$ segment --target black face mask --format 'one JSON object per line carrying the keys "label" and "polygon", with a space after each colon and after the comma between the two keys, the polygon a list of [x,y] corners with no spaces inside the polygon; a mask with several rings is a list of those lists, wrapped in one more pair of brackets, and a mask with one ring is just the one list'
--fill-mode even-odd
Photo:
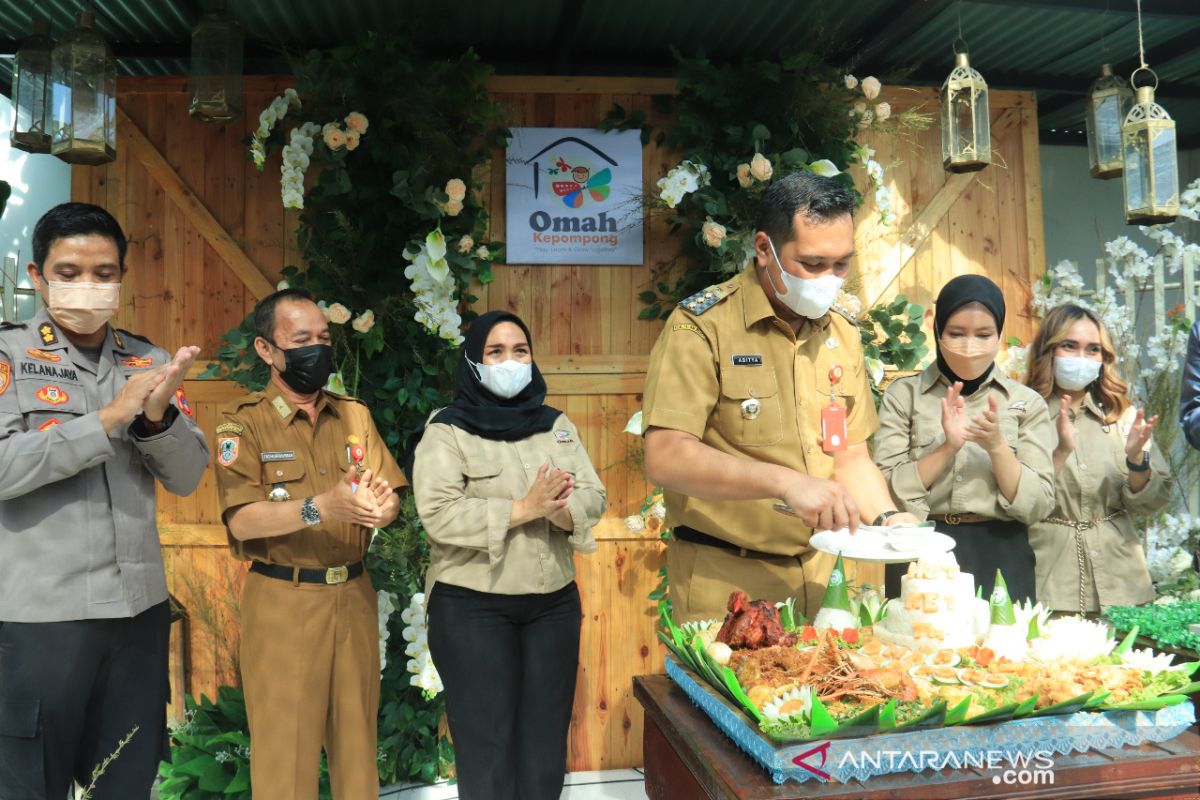
{"label": "black face mask", "polygon": [[288,349],[281,348],[271,343],[284,354],[285,368],[279,375],[285,383],[300,394],[312,394],[325,386],[334,369],[331,346],[326,344],[318,344]]}

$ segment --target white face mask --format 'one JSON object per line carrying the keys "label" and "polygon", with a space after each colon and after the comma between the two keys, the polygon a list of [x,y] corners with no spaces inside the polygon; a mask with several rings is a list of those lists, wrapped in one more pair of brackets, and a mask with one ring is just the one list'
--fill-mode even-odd
{"label": "white face mask", "polygon": [[1102,367],[1103,362],[1081,357],[1060,357],[1056,356],[1053,363],[1055,382],[1057,386],[1068,391],[1078,391],[1084,389],[1098,378]]}
{"label": "white face mask", "polygon": [[786,292],[782,294],[775,290],[776,297],[786,306],[799,316],[815,320],[825,315],[833,305],[845,280],[830,273],[817,278],[802,278],[791,274],[784,270],[772,242],[768,236],[768,242],[773,256],[780,269],[780,273]]}
{"label": "white face mask", "polygon": [[480,364],[470,361],[482,385],[497,397],[504,399],[510,399],[514,397],[532,382],[532,363],[524,363],[510,359],[501,363],[492,365]]}
{"label": "white face mask", "polygon": [[104,326],[115,314],[119,308],[121,283],[100,283],[56,281],[47,280],[48,290],[48,312],[61,327],[73,333],[88,335],[94,333]]}

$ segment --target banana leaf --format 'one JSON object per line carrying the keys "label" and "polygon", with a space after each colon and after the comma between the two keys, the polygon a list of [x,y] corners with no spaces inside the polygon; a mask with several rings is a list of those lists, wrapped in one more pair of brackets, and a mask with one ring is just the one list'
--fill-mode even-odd
{"label": "banana leaf", "polygon": [[1013,714],[1021,707],[1021,704],[1013,702],[965,719],[962,724],[976,724],[988,722],[993,722],[1006,721],[1012,718]]}
{"label": "banana leaf", "polygon": [[1034,696],[1021,703],[1013,713],[1013,718],[1018,719],[1032,714],[1036,710],[1037,696]]}
{"label": "banana leaf", "polygon": [[838,729],[838,723],[830,714],[819,697],[813,696],[811,715],[810,730],[812,738],[821,738],[829,736]]}
{"label": "banana leaf", "polygon": [[966,697],[953,707],[948,709],[945,718],[944,723],[947,727],[961,724],[965,719],[971,703],[971,697]]}
{"label": "banana leaf", "polygon": [[726,666],[722,666],[721,671],[724,686],[732,696],[734,700],[742,706],[744,710],[754,718],[760,724],[764,719],[760,711],[750,700],[741,686],[733,670]]}
{"label": "banana leaf", "polygon": [[691,664],[690,658],[686,655],[683,650],[676,645],[667,634],[660,630],[656,632],[659,638],[680,665],[687,666]]}
{"label": "banana leaf", "polygon": [[934,705],[914,719],[900,724],[893,728],[891,732],[902,732],[922,728],[943,726],[948,708],[944,700],[938,700]]}
{"label": "banana leaf", "polygon": [[1200,681],[1193,681],[1193,682],[1170,693],[1172,694],[1187,695],[1200,692]]}
{"label": "banana leaf", "polygon": [[1188,701],[1187,695],[1177,694],[1170,694],[1152,698],[1118,704],[1104,704],[1101,709],[1107,711],[1113,710],[1134,711],[1155,711]]}
{"label": "banana leaf", "polygon": [[1084,708],[1084,710],[1090,710],[1095,709],[1104,704],[1111,696],[1111,692],[1102,689],[1095,692],[1091,699]]}
{"label": "banana leaf", "polygon": [[1135,641],[1139,630],[1139,626],[1134,625],[1121,642],[1110,654],[1119,661],[1120,656],[1130,652]]}
{"label": "banana leaf", "polygon": [[[711,659],[705,651],[703,643],[697,639],[693,639],[690,649],[698,666],[698,673],[711,685],[723,694],[727,694],[727,688],[721,676],[717,665]],[[731,695],[729,699],[734,699]]]}
{"label": "banana leaf", "polygon": [[1086,708],[1095,693],[1090,691],[1075,697],[1043,708],[1033,712],[1029,717],[1038,717],[1071,714]]}
{"label": "banana leaf", "polygon": [[1195,674],[1198,668],[1200,668],[1200,661],[1190,662],[1181,664],[1173,669],[1186,669],[1189,675],[1190,676]]}
{"label": "banana leaf", "polygon": [[879,716],[882,705],[874,705],[854,716],[837,722],[837,730],[824,734],[825,738],[847,738],[868,736],[877,733],[879,729]]}

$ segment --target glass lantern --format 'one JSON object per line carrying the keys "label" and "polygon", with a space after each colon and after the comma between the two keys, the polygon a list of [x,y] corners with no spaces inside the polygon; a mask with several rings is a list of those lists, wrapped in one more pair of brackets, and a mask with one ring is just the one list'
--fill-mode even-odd
{"label": "glass lantern", "polygon": [[53,49],[51,60],[51,153],[63,160],[74,164],[99,165],[116,159],[116,66],[112,51],[107,42],[94,28],[94,13],[83,9],[78,15],[76,27]]}
{"label": "glass lantern", "polygon": [[1107,179],[1119,177],[1123,174],[1123,163],[1121,126],[1133,103],[1134,95],[1127,82],[1114,74],[1110,64],[1102,64],[1101,75],[1091,86],[1085,104],[1085,119],[1091,174],[1092,178]]}
{"label": "glass lantern", "polygon": [[1175,123],[1164,109],[1154,101],[1154,86],[1137,87],[1137,101],[1125,118],[1122,130],[1124,157],[1125,218],[1127,224],[1150,225],[1174,222],[1180,210],[1179,198]]}
{"label": "glass lantern", "polygon": [[225,13],[224,2],[217,2],[216,6],[201,18],[192,32],[191,59],[191,96],[189,114],[205,122],[225,123],[236,119],[241,113],[244,32],[240,24]]}
{"label": "glass lantern", "polygon": [[940,91],[941,109],[942,155],[944,168],[951,172],[968,172],[980,170],[991,163],[990,124],[987,83],[970,65],[967,51],[955,53],[956,66],[947,78]]}
{"label": "glass lantern", "polygon": [[52,43],[49,37],[49,24],[44,18],[34,17],[32,34],[21,42],[13,63],[12,98],[14,109],[14,119],[10,137],[10,146],[31,153],[50,153],[51,140],[46,128],[48,109],[48,89]]}

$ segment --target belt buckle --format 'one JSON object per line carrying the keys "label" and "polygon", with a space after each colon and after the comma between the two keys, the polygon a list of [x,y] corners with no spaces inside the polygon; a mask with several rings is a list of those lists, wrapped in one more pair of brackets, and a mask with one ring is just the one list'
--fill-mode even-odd
{"label": "belt buckle", "polygon": [[325,578],[325,583],[329,585],[341,584],[347,582],[348,578],[348,566],[329,567],[326,571]]}
{"label": "belt buckle", "polygon": [[953,525],[957,525],[961,523],[961,515],[957,513],[950,513],[945,515],[944,521],[948,524]]}

